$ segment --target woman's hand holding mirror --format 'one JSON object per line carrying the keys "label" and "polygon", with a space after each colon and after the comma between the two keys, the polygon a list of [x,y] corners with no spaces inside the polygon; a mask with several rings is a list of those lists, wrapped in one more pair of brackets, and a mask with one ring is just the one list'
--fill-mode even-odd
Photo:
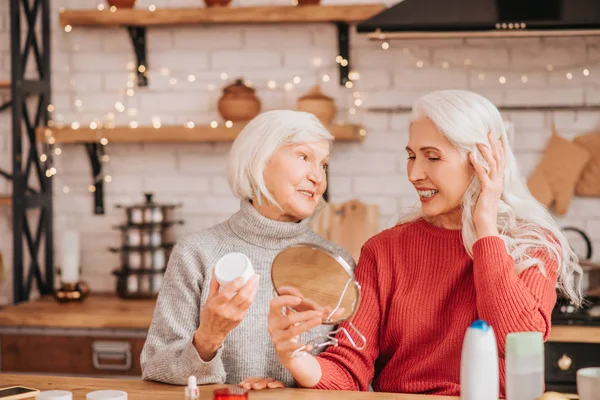
{"label": "woman's hand holding mirror", "polygon": [[[322,324],[323,312],[319,310],[311,310],[295,312],[284,311],[290,308],[295,308],[302,303],[302,298],[289,295],[284,295],[275,298],[271,301],[268,319],[268,330],[280,361],[285,366],[289,364],[296,351],[306,345],[299,343],[298,338],[301,334],[310,330]],[[312,349],[308,348],[305,350],[309,351]]]}

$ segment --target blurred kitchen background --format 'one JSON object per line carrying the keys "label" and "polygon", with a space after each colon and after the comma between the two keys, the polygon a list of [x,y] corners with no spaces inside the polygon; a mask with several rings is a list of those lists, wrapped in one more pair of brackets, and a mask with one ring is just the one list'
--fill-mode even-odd
{"label": "blurred kitchen background", "polygon": [[[250,16],[229,14],[229,23],[199,23],[193,12],[177,8],[206,8],[204,0],[138,0],[134,10],[145,10],[143,27],[125,28],[129,17],[122,6],[116,13],[104,0],[54,0],[49,2],[50,96],[47,130],[42,122],[31,124],[38,138],[41,175],[52,181],[52,210],[43,222],[53,232],[55,268],[67,261],[69,249],[79,249],[79,278],[87,283],[91,293],[117,293],[118,276],[113,271],[143,265],[165,266],[169,245],[185,235],[221,222],[238,209],[239,201],[231,195],[226,178],[226,162],[231,140],[211,137],[222,135],[233,139],[240,124],[231,110],[254,115],[260,102],[260,110],[305,108],[320,114],[339,139],[333,147],[329,173],[328,200],[334,217],[325,227],[316,222],[314,228],[355,251],[366,238],[394,224],[400,214],[411,209],[419,200],[405,173],[410,105],[421,95],[436,89],[466,89],[478,92],[500,106],[522,171],[539,199],[553,209],[556,218],[567,231],[578,254],[591,263],[600,261],[600,37],[592,34],[521,37],[449,37],[370,40],[368,32],[357,33],[356,23],[367,20],[399,2],[320,0],[324,9],[306,13],[293,22],[268,22],[271,12],[288,21],[278,6],[303,7],[286,0],[232,0],[225,9],[261,6]],[[13,186],[11,179],[0,179],[0,196],[4,196],[0,210],[0,305],[14,303]],[[0,105],[11,101],[11,49],[9,0],[0,0],[0,83]],[[10,104],[0,112],[0,168],[11,175],[13,118]],[[33,206],[29,213],[31,235],[43,281],[45,240],[35,243],[40,211]],[[30,298],[37,298],[36,276],[28,277],[32,256],[23,230],[22,262],[24,286],[32,279]],[[144,291],[141,283],[123,283],[120,294],[159,290],[160,274]],[[437,4],[453,3],[468,21],[469,2],[450,0]],[[33,45],[27,69],[38,80]],[[242,97],[246,102],[227,106],[226,96]],[[23,163],[30,150],[23,125]],[[145,253],[126,250],[127,245],[150,248]],[[23,43],[27,42],[27,20],[22,16]],[[522,29],[519,22],[511,23],[497,29]],[[128,229],[138,222],[152,223],[145,228]],[[42,44],[41,23],[37,25],[39,48]],[[43,15],[43,7],[31,6],[32,12]],[[434,11],[430,0],[418,0],[430,4],[420,10]],[[28,118],[34,119],[36,101],[28,99],[34,106]],[[60,275],[55,275],[54,288],[60,288]],[[34,178],[27,184],[39,190]],[[600,29],[600,14],[594,24]],[[205,140],[189,139],[197,134]],[[32,164],[31,175],[39,173]]]}

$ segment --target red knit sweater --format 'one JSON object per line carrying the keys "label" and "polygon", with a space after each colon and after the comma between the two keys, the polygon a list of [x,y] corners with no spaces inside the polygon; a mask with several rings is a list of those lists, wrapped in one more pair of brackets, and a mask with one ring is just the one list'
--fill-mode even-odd
{"label": "red knit sweater", "polygon": [[534,255],[546,261],[547,278],[535,266],[518,275],[513,271],[514,262],[505,249],[503,241],[497,237],[485,237],[474,243],[472,260],[463,247],[460,231],[437,228],[422,219],[386,230],[372,238],[364,245],[356,271],[356,277],[362,287],[361,305],[353,323],[367,339],[368,345],[362,352],[353,349],[342,335],[338,335],[339,347],[330,347],[317,358],[322,369],[322,377],[315,389],[367,390],[372,380],[374,391],[408,393],[419,393],[458,396],[460,392],[460,367],[463,339],[467,328],[475,319],[484,319],[494,328],[500,361],[500,396],[505,397],[505,365],[504,361],[506,336],[509,332],[526,331],[542,331],[546,340],[550,331],[550,315],[555,302],[556,263],[544,251]]}

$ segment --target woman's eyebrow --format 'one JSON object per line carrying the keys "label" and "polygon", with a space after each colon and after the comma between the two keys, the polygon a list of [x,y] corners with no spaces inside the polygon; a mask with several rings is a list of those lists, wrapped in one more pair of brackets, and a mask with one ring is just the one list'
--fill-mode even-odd
{"label": "woman's eyebrow", "polygon": [[[441,150],[435,147],[431,146],[420,147],[420,151],[436,151],[441,152]],[[405,149],[405,150],[413,152],[411,151],[413,151],[410,147],[406,146]]]}

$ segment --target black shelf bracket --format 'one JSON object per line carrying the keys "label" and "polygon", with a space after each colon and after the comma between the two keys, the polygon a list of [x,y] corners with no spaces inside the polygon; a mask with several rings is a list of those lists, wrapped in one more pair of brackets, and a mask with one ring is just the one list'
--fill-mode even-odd
{"label": "black shelf bracket", "polygon": [[342,59],[338,62],[339,66],[340,85],[344,87],[350,79],[349,77],[350,65],[349,24],[345,22],[336,22],[338,37],[338,53]]}
{"label": "black shelf bracket", "polygon": [[4,103],[0,104],[0,112],[4,111],[6,109],[10,108],[12,105],[12,100],[9,100]]}
{"label": "black shelf bracket", "polygon": [[128,26],[127,28],[130,36],[137,61],[136,71],[137,75],[137,87],[143,87],[148,86],[148,68],[147,59],[146,36],[146,27],[134,26]]}
{"label": "black shelf bracket", "polygon": [[[137,78],[137,87],[143,87],[148,86],[148,72],[146,26],[128,26],[127,28],[131,39],[137,62],[136,68]],[[338,62],[339,66],[340,85],[344,87],[349,80],[350,64],[350,40],[349,23],[339,21],[334,23],[336,24],[338,37],[338,54],[342,59]]]}
{"label": "black shelf bracket", "polygon": [[85,143],[86,150],[90,159],[91,165],[94,189],[94,214],[99,215],[105,215],[103,185],[104,179],[102,175],[102,164],[99,158],[104,155],[104,146],[95,142],[93,143]]}
{"label": "black shelf bracket", "polygon": [[[11,181],[13,180],[13,176],[7,172],[1,169],[0,170],[0,176],[1,176],[6,179]],[[28,186],[25,189],[27,193],[34,195],[36,195],[40,193],[36,190]]]}

